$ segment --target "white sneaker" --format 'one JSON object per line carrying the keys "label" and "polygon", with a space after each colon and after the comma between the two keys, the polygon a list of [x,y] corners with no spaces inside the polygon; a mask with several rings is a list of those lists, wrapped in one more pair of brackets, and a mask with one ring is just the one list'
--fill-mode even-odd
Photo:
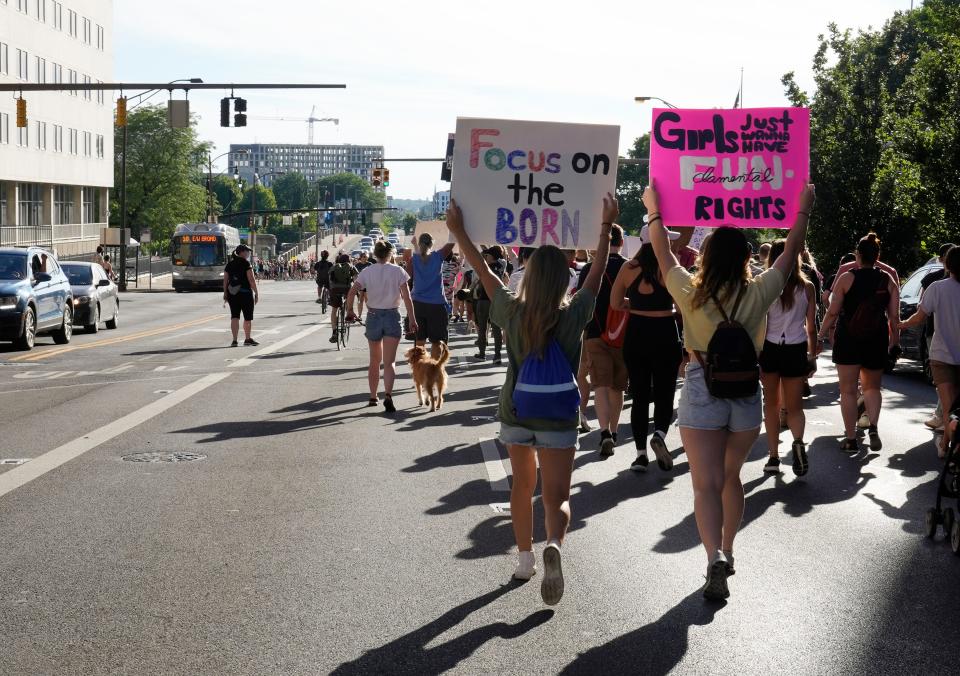
{"label": "white sneaker", "polygon": [[545,605],[556,605],[562,598],[564,591],[564,582],[561,564],[560,546],[552,541],[544,550],[543,557],[545,574],[541,586],[541,595]]}
{"label": "white sneaker", "polygon": [[860,429],[866,429],[870,427],[870,422],[868,417],[866,413],[865,413],[858,418],[857,427]]}
{"label": "white sneaker", "polygon": [[536,575],[535,555],[533,551],[520,551],[516,568],[512,578],[519,580],[528,580]]}
{"label": "white sneaker", "polygon": [[934,431],[943,427],[943,422],[941,417],[935,414],[923,424]]}

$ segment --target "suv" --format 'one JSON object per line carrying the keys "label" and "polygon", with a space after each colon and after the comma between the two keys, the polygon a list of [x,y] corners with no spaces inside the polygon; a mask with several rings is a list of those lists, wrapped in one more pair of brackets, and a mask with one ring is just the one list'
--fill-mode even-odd
{"label": "suv", "polygon": [[[933,318],[929,318],[924,324],[918,327],[903,329],[900,335],[901,347],[904,356],[917,360],[923,365],[924,372],[927,378],[932,379],[929,367],[929,348],[933,333]],[[943,269],[943,265],[934,259],[933,263],[928,263],[913,273],[902,286],[900,293],[900,318],[902,322],[914,314],[918,308],[923,289],[921,283],[924,277],[929,274]]]}
{"label": "suv", "polygon": [[73,296],[69,281],[52,254],[40,248],[31,247],[26,249],[12,248],[0,248],[0,340],[12,340],[19,349],[29,350],[33,348],[36,335],[50,332],[57,344],[67,344],[72,336],[73,310]]}

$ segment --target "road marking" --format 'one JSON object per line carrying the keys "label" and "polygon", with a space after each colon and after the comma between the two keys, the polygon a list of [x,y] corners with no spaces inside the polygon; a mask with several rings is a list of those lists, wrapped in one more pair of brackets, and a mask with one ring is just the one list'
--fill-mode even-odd
{"label": "road marking", "polygon": [[322,327],[317,323],[298,333],[264,347],[257,351],[245,357],[232,362],[228,367],[232,368],[251,365],[260,357],[274,353],[287,346],[319,330]]}
{"label": "road marking", "polygon": [[223,372],[210,374],[166,396],[91,432],[84,436],[62,445],[0,476],[0,497],[16,489],[94,448],[153,418],[228,377],[230,372]]}
{"label": "road marking", "polygon": [[222,317],[218,314],[170,326],[143,331],[125,336],[104,339],[81,345],[74,345],[57,348],[37,353],[29,353],[11,358],[10,361],[35,362],[53,356],[61,355],[69,352],[117,344],[174,331],[210,321]]}
{"label": "road marking", "polygon": [[117,373],[135,368],[136,368],[136,363],[132,362],[128,362],[111,368],[106,369],[101,373],[108,374]]}
{"label": "road marking", "polygon": [[484,439],[480,438],[480,445],[486,470],[491,488],[495,492],[510,492],[510,488],[505,468],[496,443],[493,439]]}
{"label": "road marking", "polygon": [[0,460],[0,465],[15,465],[19,466],[29,462],[30,458],[9,458]]}

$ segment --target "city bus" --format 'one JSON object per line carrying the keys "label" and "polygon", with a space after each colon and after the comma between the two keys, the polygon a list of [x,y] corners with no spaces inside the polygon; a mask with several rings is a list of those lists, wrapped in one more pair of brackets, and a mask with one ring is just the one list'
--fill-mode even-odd
{"label": "city bus", "polygon": [[231,253],[240,243],[239,231],[235,228],[225,224],[187,223],[176,226],[172,242],[172,273],[173,289],[178,292],[190,289],[206,289],[223,290],[223,271]]}

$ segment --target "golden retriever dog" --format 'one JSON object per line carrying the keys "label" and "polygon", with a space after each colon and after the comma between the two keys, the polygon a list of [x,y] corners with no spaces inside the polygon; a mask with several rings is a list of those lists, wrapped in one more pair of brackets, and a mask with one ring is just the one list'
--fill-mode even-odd
{"label": "golden retriever dog", "polygon": [[431,411],[439,410],[443,403],[443,396],[447,383],[447,374],[445,370],[445,365],[450,357],[449,349],[445,343],[439,342],[433,346],[432,353],[437,356],[428,356],[427,351],[424,347],[414,347],[407,351],[405,355],[410,365],[420,405],[426,405],[429,399]]}

